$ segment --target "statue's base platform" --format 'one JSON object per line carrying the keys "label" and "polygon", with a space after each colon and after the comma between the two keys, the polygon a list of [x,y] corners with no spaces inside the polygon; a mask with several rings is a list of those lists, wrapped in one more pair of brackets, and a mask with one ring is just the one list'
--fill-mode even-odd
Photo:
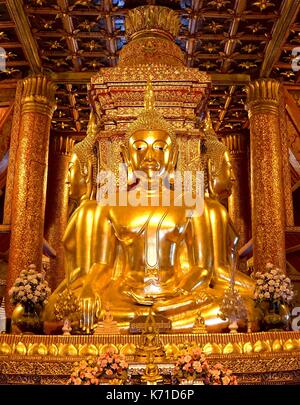
{"label": "statue's base platform", "polygon": [[[160,338],[164,346],[167,355],[166,362],[160,366],[172,368],[174,363],[174,358],[179,350],[195,344],[199,345],[208,356],[209,362],[220,362],[231,369],[237,376],[239,384],[300,384],[300,332],[283,332],[271,332],[224,334],[161,334]],[[89,336],[85,335],[65,336],[43,335],[18,335],[0,334],[0,384],[65,384],[70,375],[73,362],[90,355],[97,355],[106,351],[110,347],[126,356],[132,367],[143,367],[144,365],[134,363],[134,356],[135,349],[141,342],[141,335],[105,335]]]}

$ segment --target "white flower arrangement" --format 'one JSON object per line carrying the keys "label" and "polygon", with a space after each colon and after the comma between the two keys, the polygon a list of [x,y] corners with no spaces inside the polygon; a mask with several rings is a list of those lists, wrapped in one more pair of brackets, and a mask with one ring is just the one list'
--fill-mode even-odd
{"label": "white flower arrangement", "polygon": [[293,299],[294,295],[292,284],[290,278],[285,275],[282,270],[276,267],[271,263],[267,263],[266,268],[266,272],[263,273],[259,272],[253,274],[256,284],[254,296],[254,300],[258,302],[267,301],[274,302],[289,303]]}
{"label": "white flower arrangement", "polygon": [[10,289],[9,293],[10,299],[12,304],[15,305],[19,303],[26,305],[26,304],[34,307],[38,304],[42,305],[46,303],[51,291],[45,278],[45,271],[38,272],[35,265],[31,264],[27,270],[21,270],[19,277],[15,281],[14,286]]}

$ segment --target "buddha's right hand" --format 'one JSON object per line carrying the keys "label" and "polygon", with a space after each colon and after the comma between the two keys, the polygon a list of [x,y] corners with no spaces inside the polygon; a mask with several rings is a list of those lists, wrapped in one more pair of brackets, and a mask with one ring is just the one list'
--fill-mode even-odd
{"label": "buddha's right hand", "polygon": [[87,287],[83,288],[80,298],[81,315],[80,326],[85,333],[90,333],[93,328],[95,324],[95,315],[100,312],[101,303],[98,295],[94,293],[91,287],[87,286]]}

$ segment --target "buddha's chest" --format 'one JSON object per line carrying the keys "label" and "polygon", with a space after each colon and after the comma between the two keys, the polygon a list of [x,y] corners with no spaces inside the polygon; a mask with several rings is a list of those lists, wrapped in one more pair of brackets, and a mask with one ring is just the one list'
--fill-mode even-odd
{"label": "buddha's chest", "polygon": [[142,240],[147,244],[152,243],[150,244],[166,241],[171,241],[175,242],[181,239],[187,226],[189,219],[186,215],[186,210],[181,207],[150,207],[139,207],[128,209],[128,207],[119,207],[113,211],[111,217],[112,224],[119,239],[127,244],[131,244],[138,240]]}

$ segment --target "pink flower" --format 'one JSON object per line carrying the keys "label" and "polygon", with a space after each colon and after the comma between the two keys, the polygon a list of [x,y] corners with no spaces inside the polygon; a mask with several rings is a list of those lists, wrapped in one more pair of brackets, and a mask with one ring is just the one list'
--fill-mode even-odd
{"label": "pink flower", "polygon": [[184,362],[188,363],[189,362],[193,359],[192,358],[190,355],[186,355],[184,358]]}
{"label": "pink flower", "polygon": [[74,382],[74,385],[81,385],[82,381],[80,378],[76,378]]}
{"label": "pink flower", "polygon": [[105,359],[101,361],[101,367],[103,367],[107,366],[107,362],[108,363],[106,359]]}
{"label": "pink flower", "polygon": [[122,360],[121,360],[119,366],[120,364],[120,367],[124,368],[122,369],[128,368],[128,363],[126,361]]}
{"label": "pink flower", "polygon": [[220,363],[216,363],[214,367],[214,368],[222,370],[220,369],[223,369],[223,365]]}

